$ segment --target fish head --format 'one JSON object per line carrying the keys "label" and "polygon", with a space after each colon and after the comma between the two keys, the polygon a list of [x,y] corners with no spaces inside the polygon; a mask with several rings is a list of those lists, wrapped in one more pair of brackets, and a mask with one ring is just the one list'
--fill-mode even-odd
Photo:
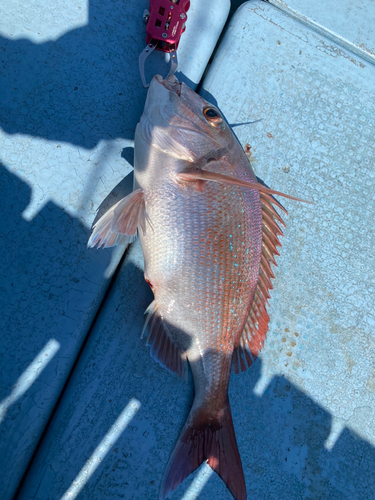
{"label": "fish head", "polygon": [[207,160],[215,160],[223,156],[232,148],[235,141],[233,134],[221,113],[216,107],[205,100],[173,75],[165,79],[157,74],[151,81],[146,100],[144,111],[137,129],[136,134],[153,149],[176,160],[173,164],[173,169],[177,172],[182,171],[187,165],[192,163],[196,166],[203,166]]}

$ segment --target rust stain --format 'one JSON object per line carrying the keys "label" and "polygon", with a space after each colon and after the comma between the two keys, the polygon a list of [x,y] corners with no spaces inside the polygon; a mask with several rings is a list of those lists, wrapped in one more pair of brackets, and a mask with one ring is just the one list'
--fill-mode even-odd
{"label": "rust stain", "polygon": [[297,337],[300,335],[296,332],[294,332],[294,335]]}
{"label": "rust stain", "polygon": [[359,45],[359,47],[368,53],[372,55],[375,55],[375,52],[373,52],[362,43],[362,44]]}
{"label": "rust stain", "polygon": [[267,134],[267,137],[273,139],[274,138],[272,134],[269,132],[265,133]]}
{"label": "rust stain", "polygon": [[247,143],[246,142],[244,149],[246,155],[249,161],[253,161],[254,159],[253,157],[252,159],[252,154],[251,150],[252,146],[251,146]]}
{"label": "rust stain", "polygon": [[329,44],[324,42],[323,40],[320,40],[320,45],[317,45],[316,48],[321,51],[325,53],[331,57],[336,58],[340,56],[344,57],[357,66],[363,68],[366,66],[360,61],[358,61],[349,55],[338,47]]}
{"label": "rust stain", "polygon": [[369,379],[368,380],[366,384],[367,389],[371,391],[375,391],[375,367],[373,367],[372,370],[372,372]]}
{"label": "rust stain", "polygon": [[285,328],[285,332],[289,332],[290,330],[287,328]]}
{"label": "rust stain", "polygon": [[257,9],[253,9],[254,14],[257,15],[267,22],[268,22],[273,25],[282,30],[285,31],[294,37],[298,38],[300,40],[305,43],[308,43],[308,40],[305,40],[294,33],[291,32],[266,17],[265,17],[258,12],[261,10],[263,11],[265,9],[261,9],[259,8]]}
{"label": "rust stain", "polygon": [[287,356],[291,357],[292,356],[292,352],[290,352],[286,353]]}
{"label": "rust stain", "polygon": [[291,344],[291,345],[293,348],[296,344],[296,342],[292,341]]}
{"label": "rust stain", "polygon": [[348,354],[347,358],[348,366],[348,370],[351,375],[352,373],[352,371],[353,367],[357,364]]}

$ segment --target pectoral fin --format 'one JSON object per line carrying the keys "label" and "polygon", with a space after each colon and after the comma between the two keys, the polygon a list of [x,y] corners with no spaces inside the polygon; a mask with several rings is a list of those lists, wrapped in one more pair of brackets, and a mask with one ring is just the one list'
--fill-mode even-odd
{"label": "pectoral fin", "polygon": [[308,201],[285,194],[281,192],[276,191],[266,187],[258,182],[250,182],[242,180],[229,176],[201,169],[196,170],[187,172],[182,172],[177,175],[178,179],[182,181],[196,181],[200,180],[207,181],[211,181],[224,184],[229,184],[257,190],[263,193],[274,195],[275,194],[293,200],[313,204],[313,202]]}
{"label": "pectoral fin", "polygon": [[144,197],[142,189],[138,189],[121,200],[104,214],[93,227],[93,231],[88,243],[88,247],[94,247],[98,244],[98,248],[102,247],[107,248],[123,243],[129,243],[135,239],[137,234],[137,228],[140,226],[145,233],[146,229],[146,214]]}

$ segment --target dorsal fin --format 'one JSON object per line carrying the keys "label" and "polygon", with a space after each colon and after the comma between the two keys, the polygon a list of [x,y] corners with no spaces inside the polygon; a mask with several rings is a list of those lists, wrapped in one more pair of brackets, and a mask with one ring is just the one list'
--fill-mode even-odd
{"label": "dorsal fin", "polygon": [[186,378],[187,374],[187,357],[171,334],[170,329],[173,328],[164,321],[159,311],[155,299],[149,306],[145,312],[147,316],[142,333],[142,338],[145,331],[147,331],[147,345],[151,346],[150,354],[158,363],[172,372],[176,373],[180,378]]}
{"label": "dorsal fin", "polygon": [[236,349],[233,354],[233,367],[235,372],[244,371],[249,367],[256,358],[262,349],[268,328],[269,318],[266,308],[270,297],[269,291],[272,287],[271,280],[274,276],[270,264],[277,265],[274,256],[279,254],[276,247],[281,245],[278,236],[283,234],[276,221],[281,223],[285,228],[285,223],[272,205],[275,205],[287,214],[287,212],[281,204],[271,195],[264,193],[260,193],[262,208],[263,228],[262,253],[258,283],[255,292],[251,309],[242,334]]}

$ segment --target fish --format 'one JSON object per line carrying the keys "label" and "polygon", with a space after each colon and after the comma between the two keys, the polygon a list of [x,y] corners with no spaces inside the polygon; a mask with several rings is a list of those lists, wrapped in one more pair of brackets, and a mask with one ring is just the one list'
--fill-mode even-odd
{"label": "fish", "polygon": [[259,354],[265,340],[269,319],[267,306],[274,275],[270,265],[275,265],[282,232],[280,225],[285,225],[275,206],[286,213],[285,208],[272,196],[276,194],[300,201],[305,201],[273,190],[258,181],[242,148],[219,109],[204,99],[172,75],[165,79],[157,74],[151,81],[142,115],[135,131],[134,148],[134,191],[110,209],[94,226],[88,245],[106,248],[122,243],[130,243],[139,234],[145,263],[144,275],[154,294],[154,300],[147,309],[144,330],[152,357],[169,370],[185,378],[189,364],[193,375],[195,394],[192,407],[167,465],[161,485],[159,498],[163,499],[205,461],[223,480],[235,500],[246,500],[246,485],[235,434],[228,395],[228,387],[232,366],[236,374],[249,368]]}

